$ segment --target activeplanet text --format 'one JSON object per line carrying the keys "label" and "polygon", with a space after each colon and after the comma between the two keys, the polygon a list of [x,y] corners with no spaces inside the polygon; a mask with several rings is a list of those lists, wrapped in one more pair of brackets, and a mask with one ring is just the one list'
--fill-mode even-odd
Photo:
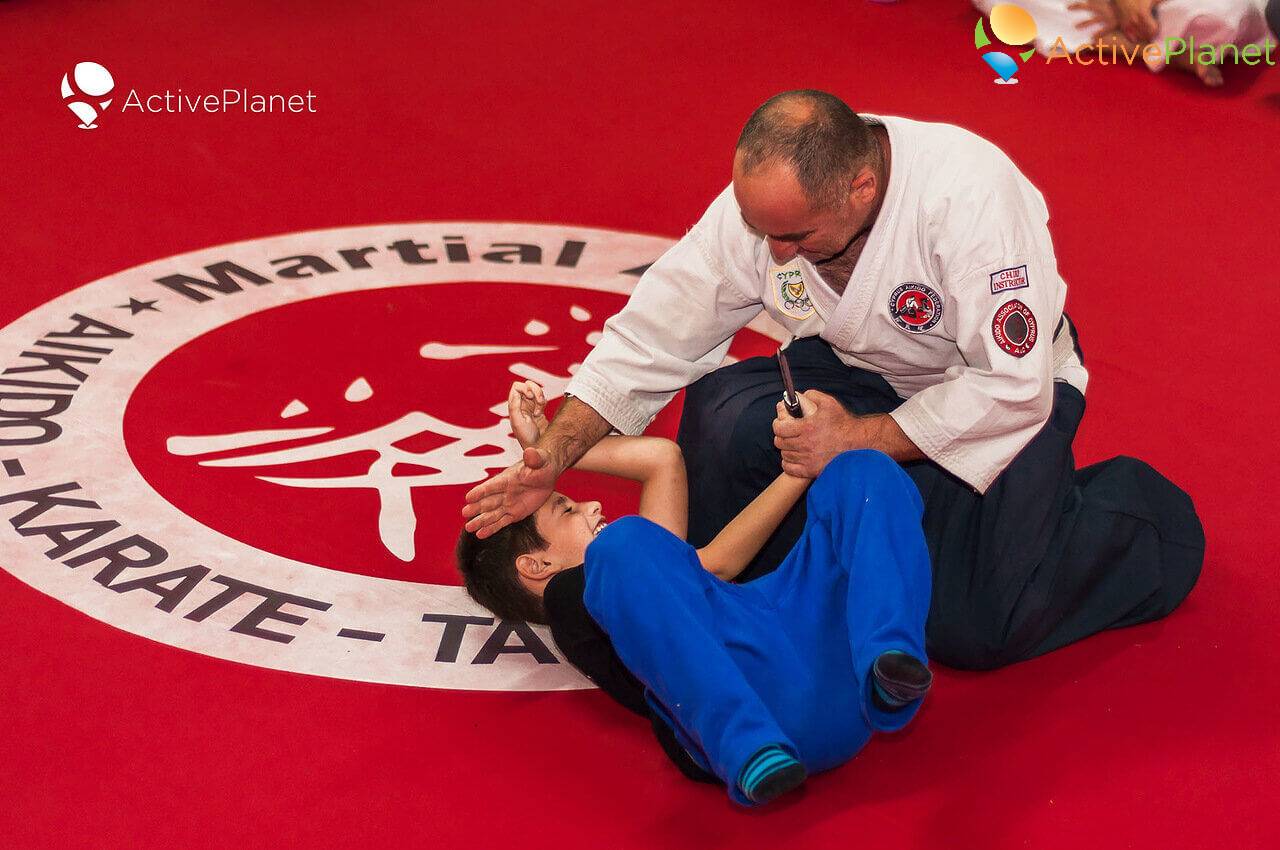
{"label": "activeplanet text", "polygon": [[126,112],[132,109],[150,113],[195,113],[200,112],[213,114],[235,112],[257,114],[317,112],[315,105],[315,94],[308,89],[305,94],[252,93],[247,89],[223,89],[218,93],[188,94],[180,88],[142,96],[133,88],[126,97],[121,109]]}

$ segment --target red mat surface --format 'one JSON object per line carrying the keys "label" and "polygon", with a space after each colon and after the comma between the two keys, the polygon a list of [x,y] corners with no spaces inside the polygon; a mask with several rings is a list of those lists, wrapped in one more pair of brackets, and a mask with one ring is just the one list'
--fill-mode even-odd
{"label": "red mat surface", "polygon": [[[379,685],[262,669],[173,648],[96,621],[0,572],[0,844],[6,847],[477,846],[652,848],[804,847],[1053,848],[1275,847],[1280,841],[1274,782],[1280,767],[1274,646],[1280,608],[1274,511],[1276,409],[1268,379],[1280,366],[1275,210],[1280,87],[1276,71],[1238,73],[1212,94],[1172,74],[1031,63],[1018,86],[994,86],[971,45],[975,14],[963,3],[632,4],[610,11],[597,4],[235,3],[216,4],[7,2],[0,6],[3,276],[0,327],[85,282],[185,251],[280,233],[387,222],[443,221],[547,222],[679,236],[727,181],[732,143],[751,108],[779,89],[814,86],[839,93],[860,110],[959,123],[1000,144],[1042,190],[1092,376],[1078,462],[1127,453],[1147,459],[1194,495],[1209,535],[1204,577],[1187,603],[1163,623],[1103,635],[1048,657],[987,675],[941,671],[934,695],[907,733],[875,740],[851,765],[814,779],[799,796],[761,812],[736,810],[717,789],[686,783],[667,763],[645,727],[596,692],[490,693]],[[287,116],[106,115],[98,131],[79,131],[57,95],[60,75],[85,58],[104,63],[125,87],[316,91],[318,113]],[[273,540],[271,513],[245,511],[245,533]],[[253,369],[218,363],[236,390],[253,395]],[[10,558],[20,538],[0,529],[0,558]],[[464,305],[457,323],[486,321]]]}

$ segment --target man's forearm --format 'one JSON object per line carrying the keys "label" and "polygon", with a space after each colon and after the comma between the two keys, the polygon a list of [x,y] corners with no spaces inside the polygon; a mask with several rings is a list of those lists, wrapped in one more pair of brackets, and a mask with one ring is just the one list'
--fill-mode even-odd
{"label": "man's forearm", "polygon": [[904,432],[893,417],[887,414],[853,415],[848,444],[849,449],[871,448],[880,451],[897,461],[904,462],[924,459],[927,457]]}
{"label": "man's forearm", "polygon": [[546,431],[536,443],[536,447],[545,453],[559,473],[572,467],[592,447],[612,431],[612,426],[594,409],[577,398],[570,397],[565,399]]}

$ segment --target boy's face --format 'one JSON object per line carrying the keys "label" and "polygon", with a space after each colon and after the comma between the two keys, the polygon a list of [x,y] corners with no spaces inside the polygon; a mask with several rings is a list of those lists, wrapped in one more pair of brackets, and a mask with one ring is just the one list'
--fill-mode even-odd
{"label": "boy's face", "polygon": [[533,553],[534,557],[539,558],[549,575],[584,563],[586,547],[606,525],[599,501],[576,502],[559,492],[553,492],[546,502],[535,513],[535,522],[540,533],[548,542],[548,548],[542,553]]}

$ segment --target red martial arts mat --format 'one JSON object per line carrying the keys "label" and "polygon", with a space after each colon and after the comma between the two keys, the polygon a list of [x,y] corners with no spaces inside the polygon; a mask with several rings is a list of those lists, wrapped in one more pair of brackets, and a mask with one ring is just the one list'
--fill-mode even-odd
{"label": "red martial arts mat", "polygon": [[[904,848],[1260,848],[1280,845],[1274,783],[1280,764],[1274,648],[1280,605],[1272,482],[1279,473],[1269,378],[1280,366],[1275,212],[1280,85],[1274,69],[1228,69],[1228,86],[1211,93],[1181,74],[1026,62],[1015,85],[996,86],[974,47],[975,12],[964,2],[683,4],[233,2],[215,4],[19,2],[0,3],[3,264],[0,344],[0,846],[7,848],[281,847]],[[687,782],[667,762],[648,729],[561,663],[542,630],[495,622],[463,597],[449,560],[464,492],[512,457],[499,407],[512,380],[530,377],[559,392],[645,267],[691,225],[728,181],[733,142],[750,111],[773,92],[805,86],[831,90],[862,111],[958,123],[999,144],[1044,193],[1069,303],[1093,377],[1076,459],[1082,465],[1122,453],[1144,458],[1193,494],[1209,536],[1204,576],[1187,602],[1164,622],[1102,635],[1047,657],[986,675],[943,671],[916,722],[771,808],[741,811],[717,788]],[[617,515],[635,509],[633,488],[571,473],[562,488]],[[753,323],[733,344],[736,358],[773,351],[770,327]],[[674,435],[679,403],[661,414],[653,433]]]}

